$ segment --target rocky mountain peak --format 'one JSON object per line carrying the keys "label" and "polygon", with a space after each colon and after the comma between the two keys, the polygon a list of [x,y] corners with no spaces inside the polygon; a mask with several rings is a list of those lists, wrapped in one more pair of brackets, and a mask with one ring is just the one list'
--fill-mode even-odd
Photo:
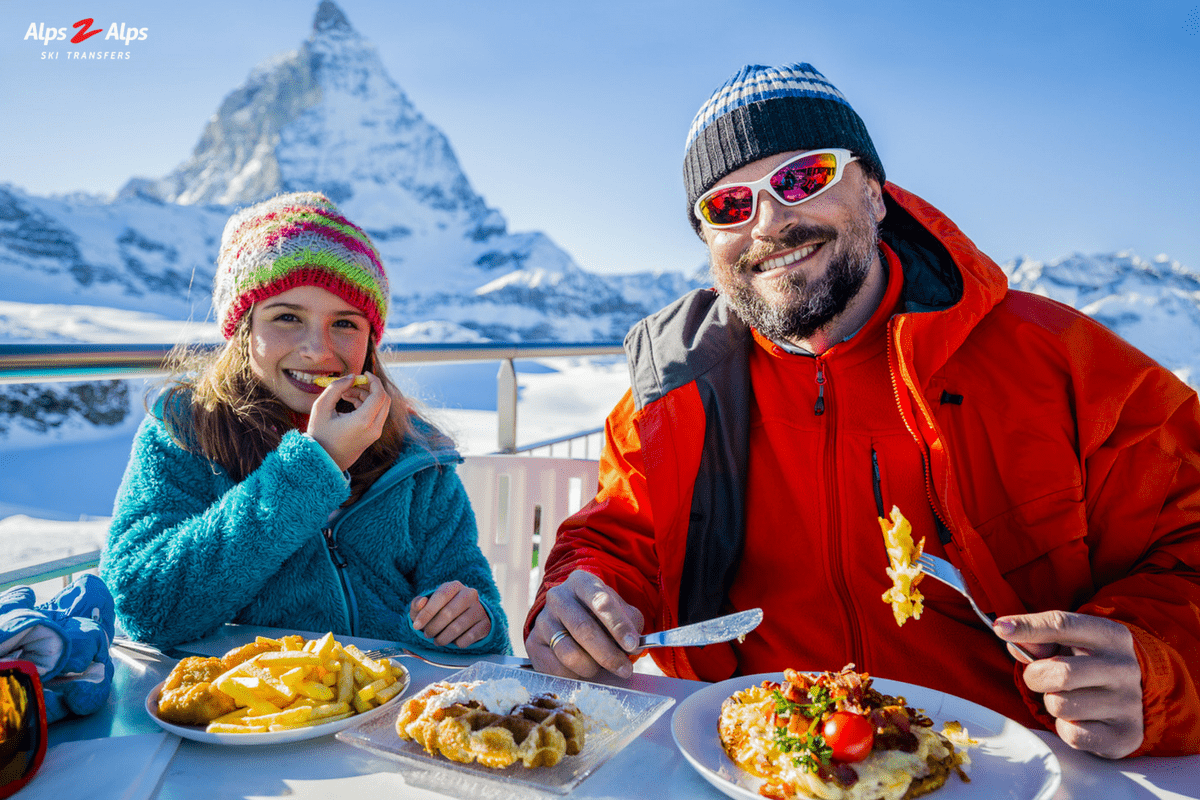
{"label": "rocky mountain peak", "polygon": [[332,0],[321,0],[315,15],[313,25],[313,35],[329,31],[336,31],[348,33],[355,33],[344,13]]}
{"label": "rocky mountain peak", "polygon": [[476,240],[504,232],[504,221],[473,191],[444,135],[421,116],[387,71],[373,44],[356,32],[341,9],[330,0],[323,0],[317,8],[310,37],[293,52],[268,60],[252,71],[243,84],[228,94],[206,126],[190,158],[162,179],[135,178],[122,190],[121,197],[137,196],[180,205],[247,205],[283,191],[321,190],[367,227],[396,232],[395,217],[403,217],[407,232],[432,231],[464,231]]}

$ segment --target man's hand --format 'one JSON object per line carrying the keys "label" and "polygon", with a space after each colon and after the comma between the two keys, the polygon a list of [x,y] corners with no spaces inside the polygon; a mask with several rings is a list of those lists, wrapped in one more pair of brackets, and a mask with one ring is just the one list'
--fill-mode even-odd
{"label": "man's hand", "polygon": [[1047,710],[1056,719],[1056,730],[1061,739],[1070,746],[1107,758],[1120,758],[1134,751],[1141,745],[1144,736],[1141,676],[1131,632],[1121,623],[1090,615],[1058,611],[1001,617],[995,621],[994,630],[1001,639],[1022,644],[1039,659],[1026,666],[1022,677],[1030,690],[1041,693]]}
{"label": "man's hand", "polygon": [[644,622],[641,612],[624,601],[609,587],[598,578],[582,570],[576,570],[561,584],[548,590],[544,608],[537,618],[524,645],[535,669],[540,672],[575,678],[593,678],[601,668],[624,678],[633,674],[629,654],[635,650]]}
{"label": "man's hand", "polygon": [[431,595],[414,598],[410,606],[410,615],[415,629],[434,639],[439,646],[446,646],[453,643],[460,647],[466,647],[484,639],[491,632],[491,620],[479,597],[477,590],[455,580],[441,584]]}

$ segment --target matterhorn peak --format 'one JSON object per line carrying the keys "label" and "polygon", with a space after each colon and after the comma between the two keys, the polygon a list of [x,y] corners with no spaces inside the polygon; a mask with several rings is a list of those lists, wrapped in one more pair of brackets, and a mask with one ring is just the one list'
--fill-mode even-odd
{"label": "matterhorn peak", "polygon": [[318,7],[313,23],[313,35],[331,31],[353,33],[354,31],[347,18],[338,6],[331,0],[322,0]]}
{"label": "matterhorn peak", "polygon": [[485,205],[466,179],[445,136],[422,117],[388,73],[373,44],[355,30],[342,10],[331,0],[322,0],[316,9],[311,35],[294,51],[267,61],[227,96],[209,122],[189,160],[160,180],[133,179],[121,193],[182,205],[247,205],[284,191],[321,190],[367,228],[402,236],[463,230],[472,242],[505,232],[503,217]]}

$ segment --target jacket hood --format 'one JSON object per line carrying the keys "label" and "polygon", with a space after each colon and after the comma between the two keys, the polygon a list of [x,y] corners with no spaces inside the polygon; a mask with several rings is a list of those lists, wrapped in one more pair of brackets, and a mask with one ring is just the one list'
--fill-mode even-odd
{"label": "jacket hood", "polygon": [[1002,270],[941,212],[919,197],[889,182],[884,187],[886,214],[880,228],[881,240],[898,255],[904,268],[905,282],[901,297],[903,313],[907,315],[904,355],[919,375],[926,378],[941,368],[983,317],[1002,300],[1008,289],[1008,280]]}

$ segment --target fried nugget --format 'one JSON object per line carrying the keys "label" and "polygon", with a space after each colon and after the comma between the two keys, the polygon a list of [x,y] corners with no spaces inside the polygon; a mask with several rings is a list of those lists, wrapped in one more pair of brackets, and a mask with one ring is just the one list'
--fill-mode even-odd
{"label": "fried nugget", "polygon": [[159,698],[159,716],[164,720],[175,724],[194,725],[204,725],[216,718],[234,710],[236,706],[234,699],[212,686],[211,682],[225,671],[222,658],[188,657],[181,660],[170,673]]}

